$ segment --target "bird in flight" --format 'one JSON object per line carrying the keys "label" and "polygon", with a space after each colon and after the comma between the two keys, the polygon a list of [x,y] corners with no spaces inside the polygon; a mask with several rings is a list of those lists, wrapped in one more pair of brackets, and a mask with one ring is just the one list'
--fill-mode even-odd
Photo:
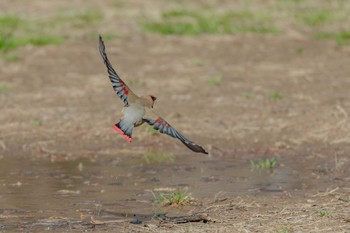
{"label": "bird in flight", "polygon": [[[99,39],[99,51],[102,58],[107,69],[110,81],[111,81],[113,88],[124,104],[122,111],[122,116],[119,122],[112,127],[127,140],[130,142],[132,141],[132,134],[133,128],[141,125],[145,122],[161,133],[166,134],[179,140],[192,151],[200,153],[209,154],[202,146],[196,144],[188,139],[180,133],[161,117],[156,114],[152,111],[156,97],[151,95],[136,96],[118,75],[112,66],[108,59],[105,49],[104,42],[100,34]],[[150,110],[157,117],[151,118],[146,118],[146,109],[148,113]]]}

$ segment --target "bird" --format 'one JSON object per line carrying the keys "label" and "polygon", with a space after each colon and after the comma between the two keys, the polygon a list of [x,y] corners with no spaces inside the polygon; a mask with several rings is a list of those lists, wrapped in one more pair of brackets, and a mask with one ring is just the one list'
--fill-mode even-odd
{"label": "bird", "polygon": [[[151,94],[137,96],[119,76],[112,66],[107,56],[105,49],[105,45],[101,35],[99,35],[99,51],[107,70],[110,81],[114,90],[124,104],[122,111],[122,116],[118,123],[114,124],[113,128],[127,140],[127,141],[132,142],[132,133],[134,128],[146,123],[163,134],[165,134],[178,139],[187,147],[194,152],[208,154],[208,152],[201,146],[191,141],[181,134],[164,119],[157,114],[152,110],[157,97]],[[146,111],[151,112],[156,116],[153,119],[146,116]]]}

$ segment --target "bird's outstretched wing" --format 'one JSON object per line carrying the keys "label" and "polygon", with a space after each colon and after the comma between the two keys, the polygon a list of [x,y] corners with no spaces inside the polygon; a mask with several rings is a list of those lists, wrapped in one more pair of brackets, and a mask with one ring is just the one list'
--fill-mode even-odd
{"label": "bird's outstretched wing", "polygon": [[149,125],[153,126],[154,129],[159,130],[160,133],[166,134],[170,136],[178,139],[186,146],[190,149],[195,152],[201,153],[208,154],[208,153],[202,146],[198,145],[191,141],[181,134],[176,130],[166,121],[163,118],[159,117],[158,118],[154,120],[146,118],[143,118],[144,122],[148,123]]}
{"label": "bird's outstretched wing", "polygon": [[129,105],[130,98],[134,98],[136,96],[135,95],[128,87],[118,75],[112,66],[108,59],[107,55],[105,51],[105,46],[101,36],[100,34],[99,39],[99,51],[105,65],[106,65],[110,80],[112,84],[113,88],[117,94],[126,106]]}

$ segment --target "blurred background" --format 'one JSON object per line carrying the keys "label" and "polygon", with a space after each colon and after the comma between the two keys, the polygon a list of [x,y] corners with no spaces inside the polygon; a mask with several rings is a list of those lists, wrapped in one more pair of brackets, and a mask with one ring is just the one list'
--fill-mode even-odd
{"label": "blurred background", "polygon": [[[54,1],[33,0],[29,2],[15,1],[0,1],[0,186],[0,212],[6,219],[6,224],[0,225],[0,229],[18,229],[19,217],[28,221],[19,225],[23,228],[37,226],[62,227],[59,217],[65,215],[71,223],[93,216],[102,218],[125,217],[122,213],[145,214],[147,220],[155,213],[154,203],[162,199],[160,192],[182,190],[195,199],[211,198],[222,192],[230,198],[240,195],[304,195],[318,189],[333,190],[337,187],[348,187],[350,140],[349,100],[350,78],[350,1],[342,0],[185,1],[181,0],[124,1],[118,0],[92,1],[88,0]],[[98,34],[103,37],[109,59],[121,77],[136,94],[152,94],[158,97],[155,107],[156,111],[187,137],[208,149],[210,156],[196,155],[172,138],[160,134],[144,125],[133,131],[134,142],[129,144],[111,128],[119,120],[122,104],[112,88],[98,50]],[[266,225],[265,230],[276,230],[275,226]],[[266,170],[263,175],[255,170]]]}
{"label": "blurred background", "polygon": [[[81,128],[99,131],[104,130],[106,122],[114,121],[121,105],[114,97],[105,70],[96,48],[98,33],[106,40],[107,52],[116,69],[137,94],[152,93],[158,97],[157,106],[163,116],[169,115],[184,132],[193,134],[197,138],[206,142],[242,144],[242,139],[247,139],[249,143],[273,143],[277,141],[279,145],[298,144],[311,140],[322,141],[329,139],[334,142],[348,141],[349,130],[346,124],[337,125],[327,120],[335,114],[343,117],[348,106],[342,91],[348,89],[347,67],[349,31],[349,4],[345,1],[272,0],[264,1],[198,1],[190,3],[186,1],[155,1],[150,4],[139,1],[106,1],[102,3],[93,1],[57,1],[53,2],[35,1],[30,4],[12,3],[2,3],[0,44],[1,64],[2,131],[13,134],[41,128],[56,133],[67,128]],[[324,128],[328,135],[318,132]],[[337,126],[332,133],[328,128]]]}

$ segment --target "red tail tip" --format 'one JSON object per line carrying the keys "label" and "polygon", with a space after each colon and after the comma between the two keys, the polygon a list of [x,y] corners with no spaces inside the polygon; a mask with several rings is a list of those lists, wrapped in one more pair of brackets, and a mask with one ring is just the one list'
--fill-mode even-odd
{"label": "red tail tip", "polygon": [[116,131],[124,137],[127,141],[132,142],[132,138],[127,135],[119,128],[115,125],[113,127],[115,130]]}

